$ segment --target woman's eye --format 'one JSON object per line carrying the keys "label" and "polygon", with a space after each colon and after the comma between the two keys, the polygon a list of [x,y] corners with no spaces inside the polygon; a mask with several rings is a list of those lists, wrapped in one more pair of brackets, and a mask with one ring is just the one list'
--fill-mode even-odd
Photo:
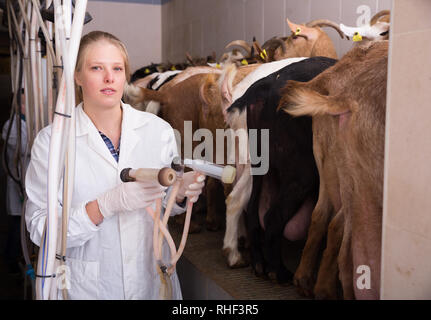
{"label": "woman's eye", "polygon": [[90,68],[93,70],[99,70],[102,68],[99,66],[94,66]]}
{"label": "woman's eye", "polygon": [[121,71],[124,69],[121,67],[115,67],[114,70],[117,71]]}

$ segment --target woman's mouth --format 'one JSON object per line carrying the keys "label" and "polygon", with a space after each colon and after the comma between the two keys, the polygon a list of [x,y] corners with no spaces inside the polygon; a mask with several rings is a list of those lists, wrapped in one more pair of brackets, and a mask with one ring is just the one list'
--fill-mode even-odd
{"label": "woman's mouth", "polygon": [[116,90],[112,88],[105,88],[101,90],[100,90],[102,94],[107,95],[111,95],[115,94]]}

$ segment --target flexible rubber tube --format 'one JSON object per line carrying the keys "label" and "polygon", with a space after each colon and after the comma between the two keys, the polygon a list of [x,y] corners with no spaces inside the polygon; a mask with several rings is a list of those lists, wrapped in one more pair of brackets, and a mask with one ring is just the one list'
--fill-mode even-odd
{"label": "flexible rubber tube", "polygon": [[[46,238],[48,241],[46,251],[46,257],[42,257],[44,264],[43,276],[54,274],[54,263],[56,251],[57,229],[58,218],[57,213],[57,197],[60,178],[60,171],[62,167],[64,156],[62,145],[63,137],[67,142],[67,137],[62,136],[62,133],[68,133],[63,131],[66,126],[66,118],[55,114],[52,125],[52,131],[50,143],[48,182],[48,214],[46,222],[47,228],[47,233]],[[83,0],[77,2],[75,9],[75,14],[72,27],[72,31],[70,43],[67,50],[70,55],[69,61],[65,60],[64,64],[69,63],[69,65],[74,67],[75,63],[81,35],[87,1]],[[65,111],[65,88],[66,82],[62,76],[59,95],[56,106],[56,112],[64,114],[69,110]],[[41,292],[41,299],[48,299],[50,290],[52,283],[52,278],[43,278],[45,282]],[[59,0],[54,0],[55,7],[59,7],[60,3]],[[61,32],[58,27],[56,19],[56,31]],[[58,18],[58,10],[55,10],[56,18]]]}
{"label": "flexible rubber tube", "polygon": [[37,15],[35,11],[38,9],[34,5],[32,8],[31,22],[30,35],[30,61],[32,77],[31,78],[32,82],[33,104],[34,111],[35,117],[35,132],[39,132],[41,128],[41,111],[40,113],[41,108],[39,103],[40,101],[39,97],[40,89],[38,81],[38,70],[36,54],[36,46],[37,38],[36,34],[37,30]]}

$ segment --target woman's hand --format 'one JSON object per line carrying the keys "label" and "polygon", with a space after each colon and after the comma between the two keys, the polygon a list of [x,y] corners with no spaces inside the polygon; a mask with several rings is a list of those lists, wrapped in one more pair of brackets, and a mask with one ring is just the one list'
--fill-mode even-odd
{"label": "woman's hand", "polygon": [[157,199],[164,197],[166,188],[155,182],[126,182],[128,183],[123,183],[99,196],[96,200],[100,211],[104,218],[108,218],[119,212],[132,211],[145,208],[151,205]]}
{"label": "woman's hand", "polygon": [[200,195],[205,184],[204,179],[205,181],[205,175],[194,171],[183,173],[182,181],[180,185],[178,193],[176,198],[177,202],[182,202],[186,196],[189,200],[192,204],[197,201]]}

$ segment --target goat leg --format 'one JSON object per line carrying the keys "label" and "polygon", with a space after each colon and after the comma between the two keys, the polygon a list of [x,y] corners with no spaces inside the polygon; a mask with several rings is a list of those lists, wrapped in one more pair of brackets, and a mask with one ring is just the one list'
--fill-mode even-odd
{"label": "goat leg", "polygon": [[344,211],[344,221],[345,219],[344,228],[344,232],[339,254],[338,259],[339,274],[339,278],[341,282],[343,290],[343,297],[347,300],[351,300],[355,298],[353,284],[353,264],[351,246],[351,238],[352,234],[351,223],[351,219],[348,212]]}
{"label": "goat leg", "polygon": [[252,191],[245,216],[246,217],[247,235],[250,242],[250,248],[251,264],[256,276],[261,277],[265,277],[266,273],[265,268],[265,261],[261,244],[261,240],[264,234],[264,231],[259,221],[259,212],[258,212],[261,189],[261,186],[263,178],[262,176],[252,176],[253,182]]}
{"label": "goat leg", "polygon": [[225,212],[224,201],[220,201],[225,198],[224,197],[223,187],[221,183],[217,180],[213,178],[208,177],[206,188],[207,208],[206,219],[206,229],[212,231],[216,231],[220,229],[221,225],[221,218],[220,216],[221,212]]}
{"label": "goat leg", "polygon": [[[248,265],[248,263],[241,252],[239,251],[238,244],[238,237],[240,236],[241,226],[244,230],[244,222],[241,218],[243,210],[246,209],[252,191],[251,184],[252,186],[251,176],[243,171],[242,175],[234,187],[232,191],[228,193],[228,187],[225,186],[225,194],[229,193],[226,199],[226,227],[223,245],[223,252],[227,260],[228,266],[232,268],[241,267]],[[246,236],[244,232],[243,236]]]}
{"label": "goat leg", "polygon": [[311,223],[308,232],[306,243],[304,247],[299,265],[294,276],[294,284],[298,289],[301,294],[306,296],[311,297],[315,281],[315,274],[318,267],[318,260],[320,251],[322,247],[325,236],[327,232],[328,225],[333,214],[333,208],[331,204],[325,188],[321,181],[320,188],[319,199],[312,213]]}
{"label": "goat leg", "polygon": [[307,197],[305,192],[299,192],[300,188],[297,184],[293,184],[288,187],[281,186],[280,189],[286,191],[278,197],[276,202],[265,215],[265,242],[264,247],[268,262],[268,268],[269,272],[275,271],[277,280],[280,283],[286,282],[292,280],[293,275],[284,265],[282,259],[281,244],[283,235],[283,231],[286,224],[299,210]]}
{"label": "goat leg", "polygon": [[337,261],[343,237],[344,227],[344,216],[342,208],[337,213],[331,221],[329,225],[328,232],[327,245],[322,258],[316,283],[314,290],[314,295],[316,299],[337,299],[338,297],[339,280],[338,275],[339,274]]}

